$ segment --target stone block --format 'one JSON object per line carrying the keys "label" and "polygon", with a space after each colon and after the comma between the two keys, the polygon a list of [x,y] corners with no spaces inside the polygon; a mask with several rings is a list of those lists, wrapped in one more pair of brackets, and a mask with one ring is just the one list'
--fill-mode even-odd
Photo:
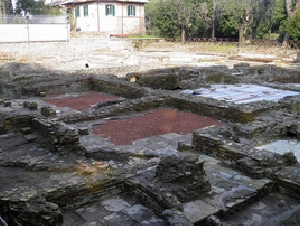
{"label": "stone block", "polygon": [[177,150],[180,152],[194,152],[195,150],[195,146],[193,145],[188,144],[183,142],[179,142],[178,145]]}
{"label": "stone block", "polygon": [[211,187],[203,167],[205,161],[199,161],[198,155],[189,153],[179,153],[179,155],[167,156],[163,156],[160,161],[157,167],[156,171],[156,175],[161,183],[165,184],[165,186],[172,187],[173,191],[176,191],[177,198],[181,201],[187,201],[192,199],[200,195],[205,193],[211,189]]}
{"label": "stone block", "polygon": [[30,105],[29,109],[32,110],[36,110],[38,106],[37,102],[34,101],[30,103]]}
{"label": "stone block", "polygon": [[40,95],[38,96],[42,97],[46,97],[46,92],[40,92]]}
{"label": "stone block", "polygon": [[21,133],[25,135],[28,134],[30,134],[32,131],[30,127],[24,127],[26,128],[21,128]]}
{"label": "stone block", "polygon": [[56,116],[56,111],[52,109],[48,106],[44,106],[46,107],[41,107],[41,115],[48,117],[51,116]]}
{"label": "stone block", "polygon": [[30,102],[28,101],[23,101],[23,107],[25,108],[29,108],[30,106]]}
{"label": "stone block", "polygon": [[234,69],[249,68],[250,68],[250,64],[248,63],[237,63],[239,64],[234,64]]}
{"label": "stone block", "polygon": [[30,141],[34,140],[38,138],[38,136],[34,134],[27,134],[29,135],[24,135],[24,138],[29,141]]}
{"label": "stone block", "polygon": [[5,102],[4,100],[4,107],[11,107],[11,101],[6,100]]}

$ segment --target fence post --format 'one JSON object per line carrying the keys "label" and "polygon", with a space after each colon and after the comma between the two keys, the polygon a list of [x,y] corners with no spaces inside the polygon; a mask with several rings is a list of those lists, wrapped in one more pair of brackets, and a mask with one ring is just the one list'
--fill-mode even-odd
{"label": "fence post", "polygon": [[69,26],[67,25],[69,25],[68,21],[69,17],[67,15],[66,18],[66,27],[67,33],[66,42],[69,43]]}
{"label": "fence post", "polygon": [[30,41],[29,36],[29,17],[27,14],[26,18],[27,30],[27,44],[29,44],[29,39]]}

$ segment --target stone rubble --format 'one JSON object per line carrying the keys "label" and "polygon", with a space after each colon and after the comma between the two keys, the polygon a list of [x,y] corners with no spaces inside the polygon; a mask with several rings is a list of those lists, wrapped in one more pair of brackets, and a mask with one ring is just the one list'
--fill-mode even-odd
{"label": "stone rubble", "polygon": [[[271,223],[288,220],[282,215],[287,214],[291,215],[298,212],[300,185],[299,163],[294,153],[288,152],[280,154],[258,149],[258,145],[269,143],[281,139],[298,139],[300,130],[298,121],[299,97],[285,97],[277,102],[269,101],[259,101],[242,105],[238,105],[230,101],[199,97],[185,93],[180,93],[177,88],[194,88],[194,82],[199,86],[211,88],[211,83],[248,83],[260,78],[256,83],[265,84],[275,81],[283,83],[273,83],[273,87],[299,91],[297,75],[293,70],[281,69],[270,65],[254,67],[244,63],[234,65],[233,70],[225,67],[207,68],[178,68],[130,73],[123,79],[112,76],[98,75],[91,72],[52,72],[15,74],[13,78],[4,71],[1,83],[3,98],[0,102],[0,167],[1,171],[0,204],[0,214],[2,219],[9,224],[40,225],[72,225],[77,219],[80,224],[108,224],[129,223],[168,225],[166,224],[182,225],[230,223],[241,223],[245,218],[249,224]],[[131,145],[117,146],[105,139],[91,133],[91,126],[104,123],[107,117],[131,117],[140,111],[160,107],[169,107],[207,116],[211,116],[225,122],[222,127],[208,127],[199,129],[188,135],[168,134],[137,140]],[[97,107],[79,111],[57,107],[46,103],[45,96],[61,93],[81,92],[91,90],[122,96],[122,101],[100,103]],[[255,212],[259,208],[273,216],[277,214],[281,219],[272,219]],[[274,211],[269,199],[274,196],[279,206]],[[241,211],[248,211],[252,217],[248,216]],[[241,213],[239,217],[231,217]],[[291,80],[294,84],[289,86]]]}

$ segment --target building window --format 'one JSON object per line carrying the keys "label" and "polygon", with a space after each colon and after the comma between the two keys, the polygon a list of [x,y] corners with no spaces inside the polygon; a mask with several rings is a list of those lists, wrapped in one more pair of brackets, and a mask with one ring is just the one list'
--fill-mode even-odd
{"label": "building window", "polygon": [[135,6],[128,6],[128,16],[135,16]]}
{"label": "building window", "polygon": [[105,8],[106,12],[106,16],[109,15],[115,16],[115,6],[113,5],[106,5]]}
{"label": "building window", "polygon": [[84,5],[83,8],[84,13],[84,17],[87,17],[88,15],[88,5]]}
{"label": "building window", "polygon": [[66,10],[67,14],[71,14],[72,13],[72,9],[71,8],[67,8],[67,12]]}
{"label": "building window", "polygon": [[75,17],[80,17],[80,13],[79,6],[76,6],[75,9]]}

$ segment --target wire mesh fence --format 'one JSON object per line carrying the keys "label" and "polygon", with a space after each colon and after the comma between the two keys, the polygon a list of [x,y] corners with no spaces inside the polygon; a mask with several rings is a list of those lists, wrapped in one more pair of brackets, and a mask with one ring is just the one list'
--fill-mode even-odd
{"label": "wire mesh fence", "polygon": [[3,15],[5,16],[0,16],[0,24],[23,24],[27,23],[36,24],[60,24],[67,23],[68,21],[67,17],[63,15],[56,16],[50,15],[30,15],[26,16],[12,15]]}

